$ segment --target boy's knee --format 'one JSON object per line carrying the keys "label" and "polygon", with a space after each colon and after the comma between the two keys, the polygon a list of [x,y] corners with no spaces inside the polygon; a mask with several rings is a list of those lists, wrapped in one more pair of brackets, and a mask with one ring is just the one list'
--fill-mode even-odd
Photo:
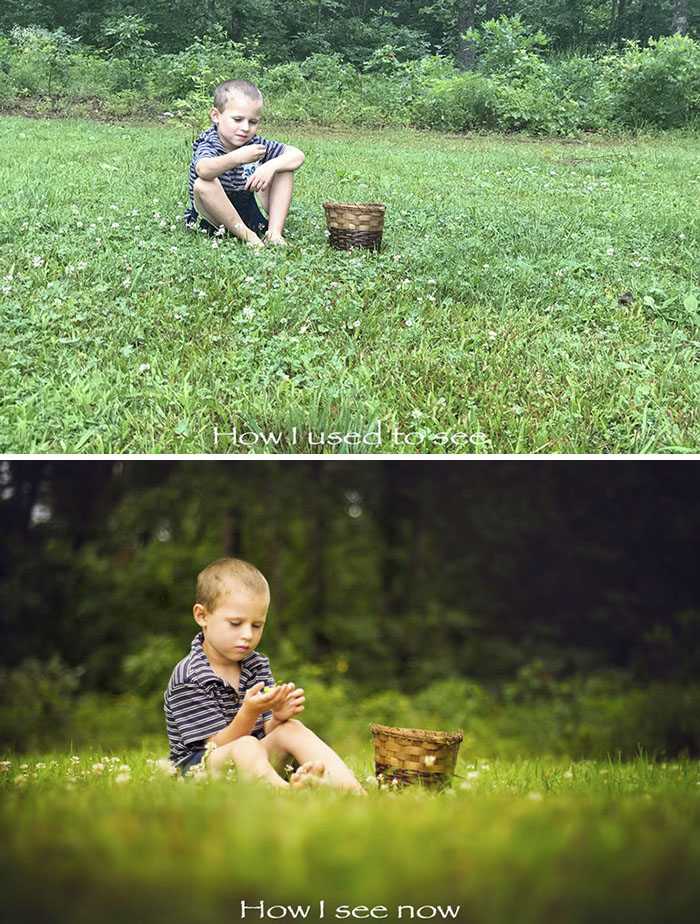
{"label": "boy's knee", "polygon": [[214,180],[206,180],[200,177],[196,177],[194,181],[193,188],[194,193],[201,195],[213,186],[216,181]]}
{"label": "boy's knee", "polygon": [[251,735],[247,736],[243,736],[233,741],[221,746],[217,749],[216,753],[226,757],[230,757],[234,758],[238,755],[249,752],[261,746],[260,740]]}

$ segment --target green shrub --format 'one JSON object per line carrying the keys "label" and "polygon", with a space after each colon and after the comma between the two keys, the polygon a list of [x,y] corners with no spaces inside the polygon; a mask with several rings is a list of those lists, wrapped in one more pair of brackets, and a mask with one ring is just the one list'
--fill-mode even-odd
{"label": "green shrub", "polygon": [[453,131],[461,131],[468,128],[478,127],[495,126],[495,114],[497,103],[496,89],[492,81],[481,75],[468,73],[435,82],[416,96],[412,103],[411,110],[415,124],[422,127],[441,128]]}
{"label": "green shrub", "polygon": [[615,61],[617,67],[613,70],[615,115],[623,125],[637,126],[647,124],[664,128],[675,128],[683,125],[700,115],[700,43],[686,36],[676,35],[655,40],[651,39],[647,48],[641,50],[636,43],[628,43],[625,54]]}
{"label": "green shrub", "polygon": [[19,666],[11,669],[0,669],[0,748],[22,750],[46,747],[68,734],[71,725],[75,696],[82,670],[68,667],[57,655],[45,662],[32,658],[25,659]]}
{"label": "green shrub", "polygon": [[18,95],[18,89],[10,75],[2,70],[0,70],[0,105],[5,105],[15,100]]}

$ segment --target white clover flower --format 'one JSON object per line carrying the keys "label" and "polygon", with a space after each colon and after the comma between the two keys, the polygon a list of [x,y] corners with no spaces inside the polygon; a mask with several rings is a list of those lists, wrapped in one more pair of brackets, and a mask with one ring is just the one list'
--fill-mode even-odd
{"label": "white clover flower", "polygon": [[248,283],[254,283],[255,281],[255,277],[251,276],[246,276],[245,278],[245,282]]}
{"label": "white clover flower", "polygon": [[614,249],[611,247],[606,249],[606,254],[610,256],[612,256],[614,253]]}
{"label": "white clover flower", "polygon": [[125,289],[129,289],[131,285],[131,279],[127,277],[122,281],[122,285]]}
{"label": "white clover flower", "polygon": [[175,254],[177,251],[177,246],[174,246],[170,247],[170,253]]}
{"label": "white clover flower", "polygon": [[479,775],[478,771],[468,771],[466,777],[468,780],[477,779]]}
{"label": "white clover flower", "polygon": [[80,757],[75,755],[71,757],[71,760],[72,764],[76,764],[80,762]]}
{"label": "white clover flower", "polygon": [[83,261],[79,261],[77,265],[77,270],[81,271],[85,269],[87,264]]}
{"label": "white clover flower", "polygon": [[142,373],[150,370],[151,368],[150,364],[148,363],[144,363],[139,366],[139,372]]}
{"label": "white clover flower", "polygon": [[286,317],[282,317],[281,319],[280,317],[280,324],[284,324],[285,326],[288,322],[288,320]]}
{"label": "white clover flower", "polygon": [[528,792],[527,798],[533,801],[540,801],[543,799],[543,795],[541,793],[532,791],[534,792]]}
{"label": "white clover flower", "polygon": [[203,290],[195,290],[196,293],[199,299],[205,298],[207,293]]}
{"label": "white clover flower", "polygon": [[76,221],[76,227],[79,228],[79,229],[84,227],[84,225],[82,221],[78,221],[77,223]]}
{"label": "white clover flower", "polygon": [[483,268],[486,269],[490,268],[490,264],[486,263],[487,264],[483,264]]}
{"label": "white clover flower", "polygon": [[423,416],[423,412],[419,409],[415,409],[411,412],[411,416],[416,419],[421,417]]}
{"label": "white clover flower", "polygon": [[308,329],[306,325],[302,325],[299,330],[300,335],[301,334],[305,334],[306,333]]}
{"label": "white clover flower", "polygon": [[131,779],[130,773],[121,772],[116,775],[115,780],[116,784],[122,785],[129,782]]}
{"label": "white clover flower", "polygon": [[685,238],[685,234],[684,233],[680,233],[679,235],[679,239],[682,240],[686,239]]}
{"label": "white clover flower", "polygon": [[38,762],[37,764],[36,762],[36,768],[37,770],[46,769],[46,764],[42,762]]}
{"label": "white clover flower", "polygon": [[96,220],[98,223],[103,221],[103,216],[98,216]]}
{"label": "white clover flower", "polygon": [[255,309],[249,306],[246,306],[243,310],[243,315],[249,319],[253,317],[255,313]]}
{"label": "white clover flower", "polygon": [[167,758],[156,760],[155,765],[155,769],[164,776],[173,776],[177,774],[177,769],[173,762]]}
{"label": "white clover flower", "polygon": [[482,763],[480,769],[485,771],[489,771],[490,769],[490,765],[487,763]]}
{"label": "white clover flower", "polygon": [[92,772],[96,775],[101,775],[104,770],[104,763],[99,762],[92,765]]}
{"label": "white clover flower", "polygon": [[119,228],[119,223],[117,222],[113,222],[111,226],[113,228]]}
{"label": "white clover flower", "polygon": [[44,259],[40,256],[36,255],[33,259],[33,266],[38,267],[44,264]]}
{"label": "white clover flower", "polygon": [[407,318],[409,319],[406,319],[405,324],[406,326],[410,327],[413,325],[413,321],[411,318]]}

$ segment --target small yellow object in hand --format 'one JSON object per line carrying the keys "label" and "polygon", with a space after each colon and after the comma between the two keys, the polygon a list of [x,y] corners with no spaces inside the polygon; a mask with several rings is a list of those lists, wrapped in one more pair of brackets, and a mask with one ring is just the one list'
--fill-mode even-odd
{"label": "small yellow object in hand", "polygon": [[262,693],[267,693],[271,692],[274,688],[274,687],[265,686],[264,685]]}

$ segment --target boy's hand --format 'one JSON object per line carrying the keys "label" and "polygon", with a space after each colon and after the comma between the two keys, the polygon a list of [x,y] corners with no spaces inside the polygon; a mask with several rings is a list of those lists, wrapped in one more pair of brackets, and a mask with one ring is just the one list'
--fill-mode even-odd
{"label": "boy's hand", "polygon": [[273,687],[267,693],[263,692],[264,682],[259,682],[247,691],[242,706],[246,708],[249,712],[259,715],[267,711],[273,710],[283,705],[287,695],[287,690],[288,684]]}
{"label": "boy's hand", "polygon": [[275,175],[276,169],[272,161],[259,166],[255,171],[247,180],[244,188],[247,190],[259,191],[267,189]]}
{"label": "boy's hand", "polygon": [[265,145],[260,144],[252,145],[248,144],[236,149],[237,160],[239,164],[250,163],[260,160],[265,156],[266,150]]}
{"label": "boy's hand", "polygon": [[292,718],[304,710],[304,701],[305,703],[304,691],[302,688],[296,689],[293,683],[288,683],[283,685],[287,691],[283,703],[279,706],[273,709],[273,718],[279,722],[283,722]]}

